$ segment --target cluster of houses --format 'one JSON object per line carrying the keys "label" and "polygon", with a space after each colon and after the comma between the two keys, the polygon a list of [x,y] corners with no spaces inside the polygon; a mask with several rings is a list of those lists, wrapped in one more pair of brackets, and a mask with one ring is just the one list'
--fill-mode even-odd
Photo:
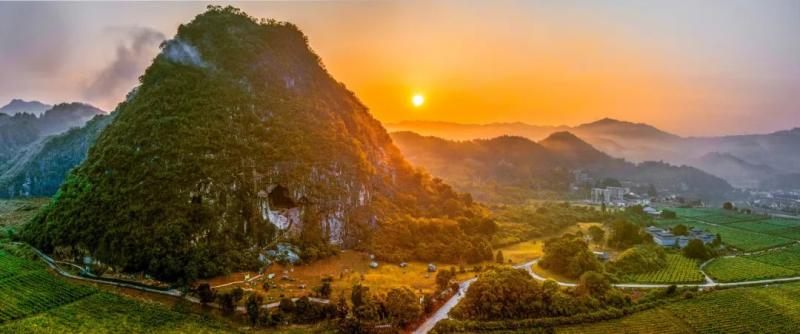
{"label": "cluster of houses", "polygon": [[625,207],[635,205],[650,205],[650,199],[646,197],[643,197],[631,192],[629,188],[623,187],[606,187],[604,188],[593,188],[591,192],[591,197],[590,201],[595,204],[604,204],[608,206]]}
{"label": "cluster of houses", "polygon": [[705,244],[713,242],[716,237],[714,234],[694,228],[689,230],[687,235],[674,235],[671,230],[659,228],[654,226],[646,227],[646,232],[652,236],[655,243],[663,247],[676,247],[683,248],[688,244],[690,240],[695,239],[701,240]]}

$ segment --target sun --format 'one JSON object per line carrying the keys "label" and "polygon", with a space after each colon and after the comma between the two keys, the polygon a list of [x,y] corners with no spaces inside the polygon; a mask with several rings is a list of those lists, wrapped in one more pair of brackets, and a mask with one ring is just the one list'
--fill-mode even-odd
{"label": "sun", "polygon": [[419,107],[423,105],[425,101],[425,97],[423,95],[419,94],[414,94],[416,95],[413,95],[411,100],[412,104],[416,107]]}

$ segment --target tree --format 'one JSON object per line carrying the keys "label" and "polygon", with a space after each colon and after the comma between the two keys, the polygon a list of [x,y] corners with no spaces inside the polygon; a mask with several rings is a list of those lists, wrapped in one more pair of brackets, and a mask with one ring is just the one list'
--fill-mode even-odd
{"label": "tree", "polygon": [[671,210],[663,209],[661,212],[661,217],[665,219],[673,219],[677,218],[677,216],[676,212]]}
{"label": "tree", "polygon": [[588,232],[589,235],[594,242],[599,244],[602,243],[605,237],[605,231],[601,228],[595,225],[589,227]]}
{"label": "tree", "polygon": [[401,327],[403,327],[415,321],[421,315],[421,309],[417,297],[414,292],[407,288],[393,288],[387,293],[386,300],[386,304],[387,312],[393,322]]}
{"label": "tree", "polygon": [[598,261],[596,256],[588,249],[588,245],[582,239],[571,234],[566,234],[561,237],[547,240],[544,246],[544,255],[539,263],[541,267],[566,276],[572,278],[577,278],[587,271],[602,271],[602,264]]}
{"label": "tree", "polygon": [[498,250],[496,254],[496,261],[498,264],[502,264],[505,263],[503,254],[501,250]]}
{"label": "tree", "polygon": [[317,293],[320,298],[328,299],[329,298],[332,291],[331,282],[332,284],[332,278],[330,277],[326,277],[321,280],[321,285],[315,289]]}
{"label": "tree", "polygon": [[502,266],[483,273],[470,287],[462,301],[451,311],[451,315],[457,314],[456,318],[479,320],[489,320],[535,318],[542,315],[541,289],[538,282],[533,279],[528,272],[522,269],[514,269],[510,267]]}
{"label": "tree", "polygon": [[211,289],[209,284],[207,283],[203,283],[198,286],[197,293],[199,297],[200,301],[203,306],[207,305],[209,303],[213,302],[216,296],[214,291]]}
{"label": "tree", "polygon": [[295,305],[291,298],[282,298],[279,304],[278,308],[281,312],[289,314],[293,313],[295,309]]}
{"label": "tree", "polygon": [[730,202],[725,202],[722,207],[726,210],[732,210],[734,209],[734,205]]}
{"label": "tree", "polygon": [[701,240],[697,239],[691,239],[688,243],[683,249],[683,253],[685,257],[703,260],[708,259],[709,253],[706,247]]}
{"label": "tree", "polygon": [[236,302],[232,293],[233,292],[227,292],[218,295],[218,300],[223,314],[228,315],[233,314],[236,308]]}
{"label": "tree", "polygon": [[449,283],[454,277],[453,273],[449,271],[445,270],[441,270],[439,271],[438,271],[435,279],[437,286],[438,287],[440,291],[445,289],[449,287]]}
{"label": "tree", "polygon": [[643,235],[648,235],[642,232],[641,226],[627,221],[623,219],[618,219],[610,224],[610,236],[607,241],[607,244],[612,247],[619,249],[626,249],[633,245],[639,244],[643,242]]}
{"label": "tree", "polygon": [[244,290],[240,287],[235,287],[231,292],[234,302],[237,303],[244,297]]}
{"label": "tree", "polygon": [[344,318],[348,315],[349,311],[349,306],[345,297],[344,291],[341,291],[337,300],[336,304],[336,308],[337,316],[340,318]]}
{"label": "tree", "polygon": [[717,248],[717,247],[721,246],[722,242],[721,234],[717,233],[715,238],[711,243],[710,245],[713,247]]}
{"label": "tree", "polygon": [[589,295],[596,298],[602,298],[611,287],[609,279],[603,274],[593,271],[586,271],[580,278],[576,290],[577,294]]}
{"label": "tree", "polygon": [[351,301],[353,305],[353,309],[357,308],[368,303],[369,303],[369,288],[360,284],[357,284],[353,286],[351,294]]}
{"label": "tree", "polygon": [[256,325],[258,321],[262,304],[263,304],[263,297],[256,293],[251,293],[247,299],[245,305],[247,314],[250,320],[252,325]]}
{"label": "tree", "polygon": [[687,235],[689,234],[689,230],[686,226],[682,224],[678,224],[672,228],[672,232],[674,235],[683,236]]}

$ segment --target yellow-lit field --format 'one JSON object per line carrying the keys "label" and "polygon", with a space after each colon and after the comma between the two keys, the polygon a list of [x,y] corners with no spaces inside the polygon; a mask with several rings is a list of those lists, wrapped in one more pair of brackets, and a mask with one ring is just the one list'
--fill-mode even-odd
{"label": "yellow-lit field", "polygon": [[[379,262],[378,268],[373,269],[369,267],[369,257],[367,253],[352,251],[343,251],[339,255],[321,260],[308,265],[290,266],[274,265],[267,269],[265,275],[249,284],[234,284],[218,289],[222,291],[239,286],[247,290],[251,289],[265,295],[267,302],[277,301],[284,297],[298,297],[313,294],[313,288],[319,286],[323,277],[333,277],[333,291],[331,295],[334,299],[342,292],[348,295],[353,285],[360,283],[369,287],[373,293],[385,293],[394,287],[407,287],[420,294],[433,292],[436,288],[435,278],[437,274],[427,272],[428,263],[418,262],[408,262],[406,267],[401,268],[398,263]],[[501,248],[507,263],[523,263],[542,256],[543,241],[527,241]],[[465,272],[461,273],[459,264],[436,264],[438,270],[449,270],[453,266],[457,272],[457,279],[461,281],[474,277],[479,273],[473,270],[477,267],[482,268],[495,262],[483,262],[485,263],[464,265]],[[208,282],[213,286],[243,280],[247,274],[253,277],[256,273],[236,273],[223,277],[218,277]],[[269,274],[274,274],[271,288],[265,292],[262,286]]]}

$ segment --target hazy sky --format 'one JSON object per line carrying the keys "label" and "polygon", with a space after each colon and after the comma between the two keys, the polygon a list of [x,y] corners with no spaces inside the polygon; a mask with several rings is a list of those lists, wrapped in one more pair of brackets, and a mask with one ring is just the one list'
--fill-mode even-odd
{"label": "hazy sky", "polygon": [[[271,2],[234,4],[254,16],[294,22],[308,35],[311,45],[333,75],[353,90],[381,121],[421,119],[475,123],[515,121],[546,125],[577,124],[607,117],[648,123],[682,135],[703,135],[766,132],[800,126],[800,1],[789,0],[715,1],[558,1],[348,2]],[[204,10],[206,3],[0,3],[0,104],[12,98],[37,99],[45,102],[86,101],[111,110],[131,88],[157,51],[160,40],[174,36],[177,26]],[[426,104],[415,109],[409,101],[415,92],[426,95]]]}

